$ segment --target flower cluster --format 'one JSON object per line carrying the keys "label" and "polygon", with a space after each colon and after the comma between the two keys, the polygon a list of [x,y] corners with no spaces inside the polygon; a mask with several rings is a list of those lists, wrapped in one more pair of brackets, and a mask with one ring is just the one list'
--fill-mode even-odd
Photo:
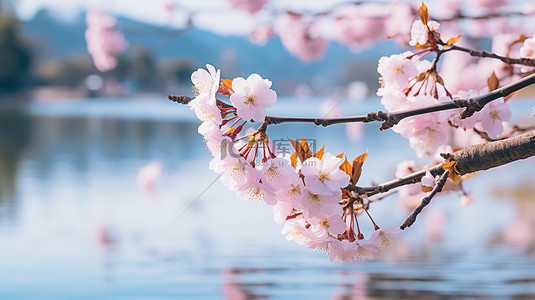
{"label": "flower cluster", "polygon": [[86,20],[87,24],[87,29],[85,33],[85,37],[87,44],[87,48],[93,59],[95,65],[98,70],[102,72],[115,68],[117,61],[116,56],[123,51],[127,44],[122,33],[114,29],[117,20],[113,16],[106,15],[94,10],[90,10],[87,14]]}
{"label": "flower cluster", "polygon": [[[369,214],[363,199],[353,198],[346,188],[349,184],[356,184],[366,155],[360,156],[351,164],[340,155],[336,156],[322,149],[314,154],[307,142],[290,140],[296,151],[291,157],[277,156],[272,152],[268,136],[262,126],[254,132],[237,137],[248,121],[263,121],[266,114],[266,109],[275,103],[277,96],[271,88],[271,82],[256,74],[252,74],[246,79],[239,77],[232,80],[220,79],[220,71],[207,64],[207,70],[199,69],[192,74],[192,80],[197,96],[188,103],[202,123],[199,127],[199,133],[203,135],[208,148],[213,156],[209,168],[221,175],[221,182],[231,190],[236,192],[238,197],[245,200],[252,199],[263,202],[273,207],[275,221],[280,224],[284,224],[283,233],[287,234],[287,238],[301,244],[328,252],[331,260],[349,262],[374,259],[379,253],[381,248],[388,246],[401,231],[396,227],[379,228]],[[376,230],[366,240],[358,225],[357,215],[366,211]],[[228,96],[232,105],[227,104],[216,98],[217,93]]]}

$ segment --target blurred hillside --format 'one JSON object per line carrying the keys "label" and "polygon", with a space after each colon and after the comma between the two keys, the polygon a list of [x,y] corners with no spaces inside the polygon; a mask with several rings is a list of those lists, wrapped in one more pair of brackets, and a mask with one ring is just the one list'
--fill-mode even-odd
{"label": "blurred hillside", "polygon": [[331,92],[334,87],[346,85],[354,81],[365,81],[373,91],[377,86],[377,59],[381,56],[397,51],[397,46],[388,40],[356,54],[343,46],[332,41],[323,60],[306,64],[300,61],[285,50],[278,38],[271,39],[265,46],[253,45],[245,36],[220,36],[206,31],[195,29],[179,30],[168,27],[159,27],[122,17],[118,18],[117,28],[123,32],[129,44],[128,50],[120,57],[118,67],[114,70],[101,75],[94,67],[86,50],[84,35],[86,28],[84,12],[69,23],[58,21],[49,10],[41,10],[32,19],[21,24],[21,30],[26,40],[30,43],[34,60],[31,78],[27,81],[28,85],[42,87],[52,86],[84,91],[87,77],[92,74],[99,74],[106,82],[110,81],[121,87],[122,95],[146,92],[164,94],[190,86],[189,77],[192,71],[209,63],[221,68],[223,78],[229,78],[256,73],[270,79],[280,94],[294,94],[298,86],[304,84],[312,88],[312,92],[320,94]]}

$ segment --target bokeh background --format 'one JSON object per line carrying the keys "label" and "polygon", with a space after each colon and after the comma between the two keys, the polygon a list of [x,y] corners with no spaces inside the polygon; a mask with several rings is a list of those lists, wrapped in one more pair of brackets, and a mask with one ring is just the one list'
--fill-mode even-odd
{"label": "bokeh background", "polygon": [[[199,122],[188,108],[167,101],[167,94],[193,94],[189,77],[193,71],[209,62],[222,70],[224,79],[256,72],[273,81],[280,101],[268,112],[275,115],[315,116],[329,114],[361,114],[381,109],[375,93],[378,86],[377,59],[405,49],[393,41],[379,41],[355,50],[331,40],[323,58],[307,63],[287,52],[277,36],[262,45],[252,44],[247,35],[253,23],[249,14],[231,8],[226,1],[170,2],[136,1],[102,1],[4,0],[0,2],[0,299],[385,299],[507,298],[526,299],[535,298],[535,213],[534,162],[532,158],[475,175],[466,185],[476,200],[468,206],[459,206],[460,194],[452,193],[435,199],[394,247],[375,261],[348,265],[330,262],[327,255],[286,240],[273,220],[270,206],[238,200],[207,167],[211,158],[196,130]],[[350,158],[369,150],[361,183],[370,184],[393,179],[397,162],[417,158],[407,141],[393,131],[379,132],[377,124],[320,128],[307,124],[286,124],[269,128],[271,139],[306,138],[334,153],[345,151]],[[116,68],[100,73],[93,63],[85,42],[86,12],[94,8],[116,17],[115,29],[122,31],[129,46],[119,54]],[[373,216],[382,227],[400,225],[409,212],[393,195],[373,205]],[[533,124],[532,92],[527,91],[513,105],[513,124]],[[322,10],[326,1],[290,1],[293,7]],[[189,29],[187,14],[171,7],[178,4],[194,12],[203,12]],[[483,38],[478,43],[483,46],[491,44]],[[529,2],[511,1],[520,6]]]}

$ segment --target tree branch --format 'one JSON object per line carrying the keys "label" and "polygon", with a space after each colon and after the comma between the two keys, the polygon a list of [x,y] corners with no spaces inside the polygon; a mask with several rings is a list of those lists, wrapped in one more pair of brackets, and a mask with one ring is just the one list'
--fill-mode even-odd
{"label": "tree branch", "polygon": [[[459,175],[463,175],[496,167],[507,164],[511,162],[535,156],[535,130],[518,136],[492,142],[488,142],[468,147],[454,153],[451,158],[451,161],[458,161],[457,168]],[[421,181],[421,177],[425,176],[426,169],[405,176],[376,186],[362,187],[350,185],[346,187],[349,191],[362,195],[371,196],[378,194],[387,192],[395,188]],[[430,173],[434,176],[442,175],[445,171],[442,167],[442,163],[429,169]]]}
{"label": "tree branch", "polygon": [[424,198],[421,202],[421,203],[405,221],[400,227],[400,229],[404,230],[406,228],[411,226],[416,220],[416,218],[423,208],[429,204],[432,199],[437,193],[441,192],[448,178],[449,172],[452,171],[448,169],[443,173],[433,189],[429,195]]}
{"label": "tree branch", "polygon": [[535,67],[535,60],[528,58],[513,58],[501,56],[494,53],[489,52],[481,50],[476,50],[470,49],[455,45],[451,45],[448,49],[444,50],[444,51],[454,51],[453,50],[465,52],[469,54],[474,57],[488,58],[492,58],[497,59],[507,64],[514,64],[523,65],[531,67]]}

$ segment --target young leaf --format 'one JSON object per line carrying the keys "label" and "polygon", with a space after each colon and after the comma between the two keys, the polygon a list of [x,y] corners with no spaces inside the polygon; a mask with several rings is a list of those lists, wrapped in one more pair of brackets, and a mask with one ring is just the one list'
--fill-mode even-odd
{"label": "young leaf", "polygon": [[324,154],[324,149],[325,145],[323,145],[321,149],[314,154],[315,157],[321,160]]}
{"label": "young leaf", "polygon": [[221,79],[221,87],[225,88],[231,92],[234,93],[233,89],[232,88],[232,80],[230,79]]}
{"label": "young leaf", "polygon": [[425,193],[429,192],[433,190],[433,187],[432,187],[421,185],[421,191]]}
{"label": "young leaf", "polygon": [[422,2],[422,3],[421,7],[417,10],[418,15],[423,24],[427,26],[427,24],[429,20],[429,14],[427,6]]}
{"label": "young leaf", "polygon": [[344,156],[345,152],[346,151],[343,152],[335,157],[339,158],[342,158]]}
{"label": "young leaf", "polygon": [[460,175],[456,174],[458,173],[454,171],[456,170],[451,170],[449,174],[448,175],[449,178],[456,186],[457,184],[458,186],[462,179]]}
{"label": "young leaf", "polygon": [[348,160],[346,158],[345,161],[341,164],[340,169],[346,173],[350,176],[351,176],[352,171],[352,167]]}
{"label": "young leaf", "polygon": [[351,175],[350,173],[351,179],[351,183],[355,186],[360,177],[362,172],[362,168],[363,164],[367,157],[368,153],[367,150],[366,152],[360,155],[356,158],[353,160],[352,173]]}
{"label": "young leaf", "polygon": [[499,86],[499,80],[496,75],[494,71],[488,79],[487,82],[488,83],[489,91],[491,91],[496,90]]}
{"label": "young leaf", "polygon": [[303,161],[313,156],[312,151],[307,141],[303,138],[302,139],[300,143],[301,147],[303,151],[303,158],[305,158],[301,161]]}
{"label": "young leaf", "polygon": [[449,39],[448,38],[447,45],[450,46],[459,41],[459,40],[463,34],[462,33],[460,34],[456,37],[453,37]]}
{"label": "young leaf", "polygon": [[297,166],[297,155],[295,151],[290,157],[290,159],[292,167],[296,168]]}

